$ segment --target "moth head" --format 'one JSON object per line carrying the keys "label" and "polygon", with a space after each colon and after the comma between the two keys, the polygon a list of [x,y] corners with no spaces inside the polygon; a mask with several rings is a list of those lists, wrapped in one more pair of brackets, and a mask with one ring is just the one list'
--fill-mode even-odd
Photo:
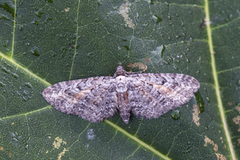
{"label": "moth head", "polygon": [[116,69],[116,73],[115,71],[114,77],[121,76],[125,76],[126,74],[126,72],[123,66],[122,67],[120,63],[119,63],[117,68]]}

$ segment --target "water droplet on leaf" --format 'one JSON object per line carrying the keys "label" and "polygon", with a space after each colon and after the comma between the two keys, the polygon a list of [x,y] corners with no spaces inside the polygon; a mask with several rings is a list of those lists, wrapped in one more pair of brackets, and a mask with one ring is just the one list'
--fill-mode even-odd
{"label": "water droplet on leaf", "polygon": [[44,0],[50,3],[53,3],[53,0]]}
{"label": "water droplet on leaf", "polygon": [[238,102],[237,101],[236,106],[240,106],[240,102]]}
{"label": "water droplet on leaf", "polygon": [[171,114],[171,117],[176,120],[177,120],[181,117],[180,116],[179,110],[173,110]]}
{"label": "water droplet on leaf", "polygon": [[12,74],[15,79],[18,79],[19,75],[15,73]]}
{"label": "water droplet on leaf", "polygon": [[7,47],[9,43],[9,41],[7,39],[3,44],[4,47]]}
{"label": "water droplet on leaf", "polygon": [[240,81],[239,79],[236,83],[239,87],[240,85]]}
{"label": "water droplet on leaf", "polygon": [[179,35],[176,35],[176,38],[181,38],[183,36]]}
{"label": "water droplet on leaf", "polygon": [[34,12],[37,17],[41,18],[41,15],[44,13],[40,11],[42,10],[39,10]]}
{"label": "water droplet on leaf", "polygon": [[10,5],[6,3],[3,4],[2,2],[6,2],[7,1],[2,1],[0,7],[1,8],[2,8],[6,11],[12,14],[12,17],[14,17],[14,8],[13,3],[10,7]]}
{"label": "water droplet on leaf", "polygon": [[53,19],[48,16],[50,15],[47,15],[44,21],[44,23],[48,23],[46,22],[51,20]]}
{"label": "water droplet on leaf", "polygon": [[150,24],[146,23],[141,25],[144,27],[146,27]]}
{"label": "water droplet on leaf", "polygon": [[19,25],[18,27],[19,31],[22,31],[23,29],[23,25]]}
{"label": "water droplet on leaf", "polygon": [[87,132],[87,139],[89,140],[93,140],[95,138],[94,131],[93,129],[89,129]]}
{"label": "water droplet on leaf", "polygon": [[33,94],[33,89],[32,85],[28,82],[25,83],[19,87],[19,91],[17,91],[18,94],[22,100],[26,101],[32,98]]}
{"label": "water droplet on leaf", "polygon": [[30,51],[31,51],[32,54],[36,56],[40,56],[40,51],[38,47],[34,46],[33,46]]}
{"label": "water droplet on leaf", "polygon": [[4,87],[6,85],[4,83],[0,81],[0,87]]}
{"label": "water droplet on leaf", "polygon": [[38,21],[34,18],[31,22],[33,24],[34,24],[38,25]]}
{"label": "water droplet on leaf", "polygon": [[211,102],[210,101],[209,97],[206,97],[207,102]]}
{"label": "water droplet on leaf", "polygon": [[162,20],[159,16],[155,15],[152,15],[152,17],[153,21],[157,24],[161,22]]}

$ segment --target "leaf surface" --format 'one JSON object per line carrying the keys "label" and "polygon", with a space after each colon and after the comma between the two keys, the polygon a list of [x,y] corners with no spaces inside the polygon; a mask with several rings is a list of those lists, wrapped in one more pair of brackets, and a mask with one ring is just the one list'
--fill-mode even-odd
{"label": "leaf surface", "polygon": [[[239,32],[239,13],[240,7],[238,1],[190,1],[186,0],[178,1],[141,1],[84,1],[54,1],[50,0],[42,1],[16,1],[6,0],[0,2],[0,119],[0,159],[135,159],[218,159],[222,158],[238,160],[240,156],[240,101]],[[73,115],[67,115],[56,110],[44,100],[41,93],[45,88],[58,82],[89,77],[113,75],[119,61],[128,70],[132,70],[126,65],[137,63],[148,67],[145,72],[152,73],[181,73],[193,76],[200,82],[201,86],[199,90],[188,103],[155,119],[142,119],[132,116],[129,124],[125,125],[118,113],[102,123],[91,123]],[[134,67],[133,71],[141,70]]]}

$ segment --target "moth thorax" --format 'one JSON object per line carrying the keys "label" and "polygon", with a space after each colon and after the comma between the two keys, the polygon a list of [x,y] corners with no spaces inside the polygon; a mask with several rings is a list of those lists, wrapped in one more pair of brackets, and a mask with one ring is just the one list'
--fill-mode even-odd
{"label": "moth thorax", "polygon": [[116,77],[117,88],[117,92],[126,92],[127,91],[126,82],[125,84],[126,77],[124,76],[120,76]]}

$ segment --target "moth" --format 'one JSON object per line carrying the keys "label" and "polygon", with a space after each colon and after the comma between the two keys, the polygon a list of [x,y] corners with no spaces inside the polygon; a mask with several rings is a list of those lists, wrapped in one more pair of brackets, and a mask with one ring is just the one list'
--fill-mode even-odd
{"label": "moth", "polygon": [[188,75],[172,73],[134,73],[125,71],[124,67],[119,64],[113,77],[108,76],[93,77],[82,79],[60,82],[45,89],[42,94],[48,103],[61,112],[80,116],[84,119],[93,122],[99,122],[114,115],[118,110],[122,119],[126,124],[129,123],[131,113],[136,116],[150,119],[155,118],[188,102],[194,95],[194,93],[198,91],[200,84],[196,79]]}

